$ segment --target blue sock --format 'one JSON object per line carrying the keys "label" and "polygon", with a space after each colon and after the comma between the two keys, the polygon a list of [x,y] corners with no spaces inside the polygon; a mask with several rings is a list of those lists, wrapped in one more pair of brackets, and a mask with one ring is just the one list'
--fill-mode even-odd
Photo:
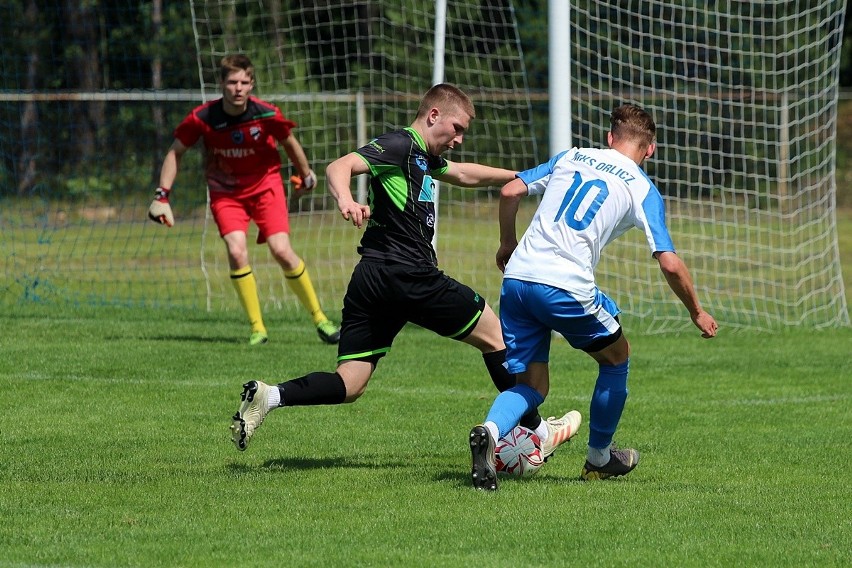
{"label": "blue sock", "polygon": [[589,424],[590,428],[589,447],[600,449],[607,448],[611,443],[622,413],[628,393],[627,384],[629,360],[622,364],[613,366],[605,365],[599,365],[599,373],[590,405]]}
{"label": "blue sock", "polygon": [[501,393],[496,397],[486,418],[486,422],[494,422],[499,430],[499,439],[511,431],[519,422],[522,416],[526,414],[530,409],[536,409],[544,400],[540,393],[528,385],[518,384]]}

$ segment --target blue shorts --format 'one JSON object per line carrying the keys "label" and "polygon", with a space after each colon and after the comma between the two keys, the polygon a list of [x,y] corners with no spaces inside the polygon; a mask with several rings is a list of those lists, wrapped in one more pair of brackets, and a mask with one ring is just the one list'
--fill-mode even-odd
{"label": "blue shorts", "polygon": [[598,351],[615,342],[622,334],[621,327],[617,317],[620,311],[615,302],[597,289],[592,307],[586,309],[565,290],[545,284],[536,283],[507,278],[503,281],[500,300],[500,318],[507,351],[507,364],[509,373],[523,372],[531,362],[548,362],[552,331],[562,334],[573,348],[591,352]]}

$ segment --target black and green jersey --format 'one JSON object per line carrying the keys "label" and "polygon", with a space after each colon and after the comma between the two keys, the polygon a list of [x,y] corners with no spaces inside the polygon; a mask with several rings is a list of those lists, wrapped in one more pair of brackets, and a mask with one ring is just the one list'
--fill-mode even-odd
{"label": "black and green jersey", "polygon": [[448,168],[448,162],[440,156],[428,154],[423,138],[411,127],[381,135],[356,151],[368,165],[371,173],[369,203],[371,215],[358,249],[363,258],[371,258],[419,266],[427,265],[437,266],[437,259],[431,243],[434,234],[435,216],[434,193],[435,182],[432,176],[444,174]]}

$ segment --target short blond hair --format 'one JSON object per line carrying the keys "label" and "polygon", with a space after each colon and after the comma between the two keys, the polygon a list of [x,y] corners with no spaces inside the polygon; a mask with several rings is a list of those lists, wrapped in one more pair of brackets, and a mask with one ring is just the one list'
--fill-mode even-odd
{"label": "short blond hair", "polygon": [[469,96],[456,86],[446,83],[442,83],[434,86],[427,91],[423,97],[418,108],[416,118],[420,118],[426,115],[431,108],[436,108],[443,112],[447,112],[460,111],[466,113],[471,118],[475,118],[475,108]]}

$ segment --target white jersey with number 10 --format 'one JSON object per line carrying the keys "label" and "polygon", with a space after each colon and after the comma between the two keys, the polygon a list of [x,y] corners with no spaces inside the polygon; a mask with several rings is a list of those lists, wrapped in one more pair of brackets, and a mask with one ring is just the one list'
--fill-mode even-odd
{"label": "white jersey with number 10", "polygon": [[504,277],[551,285],[565,290],[583,304],[591,303],[595,295],[594,271],[600,259],[602,248],[632,227],[642,230],[646,237],[651,253],[675,250],[665,223],[664,203],[656,186],[635,162],[614,149],[573,148],[554,157],[549,161],[517,175],[526,183],[530,195],[544,194],[533,219],[506,266]]}

